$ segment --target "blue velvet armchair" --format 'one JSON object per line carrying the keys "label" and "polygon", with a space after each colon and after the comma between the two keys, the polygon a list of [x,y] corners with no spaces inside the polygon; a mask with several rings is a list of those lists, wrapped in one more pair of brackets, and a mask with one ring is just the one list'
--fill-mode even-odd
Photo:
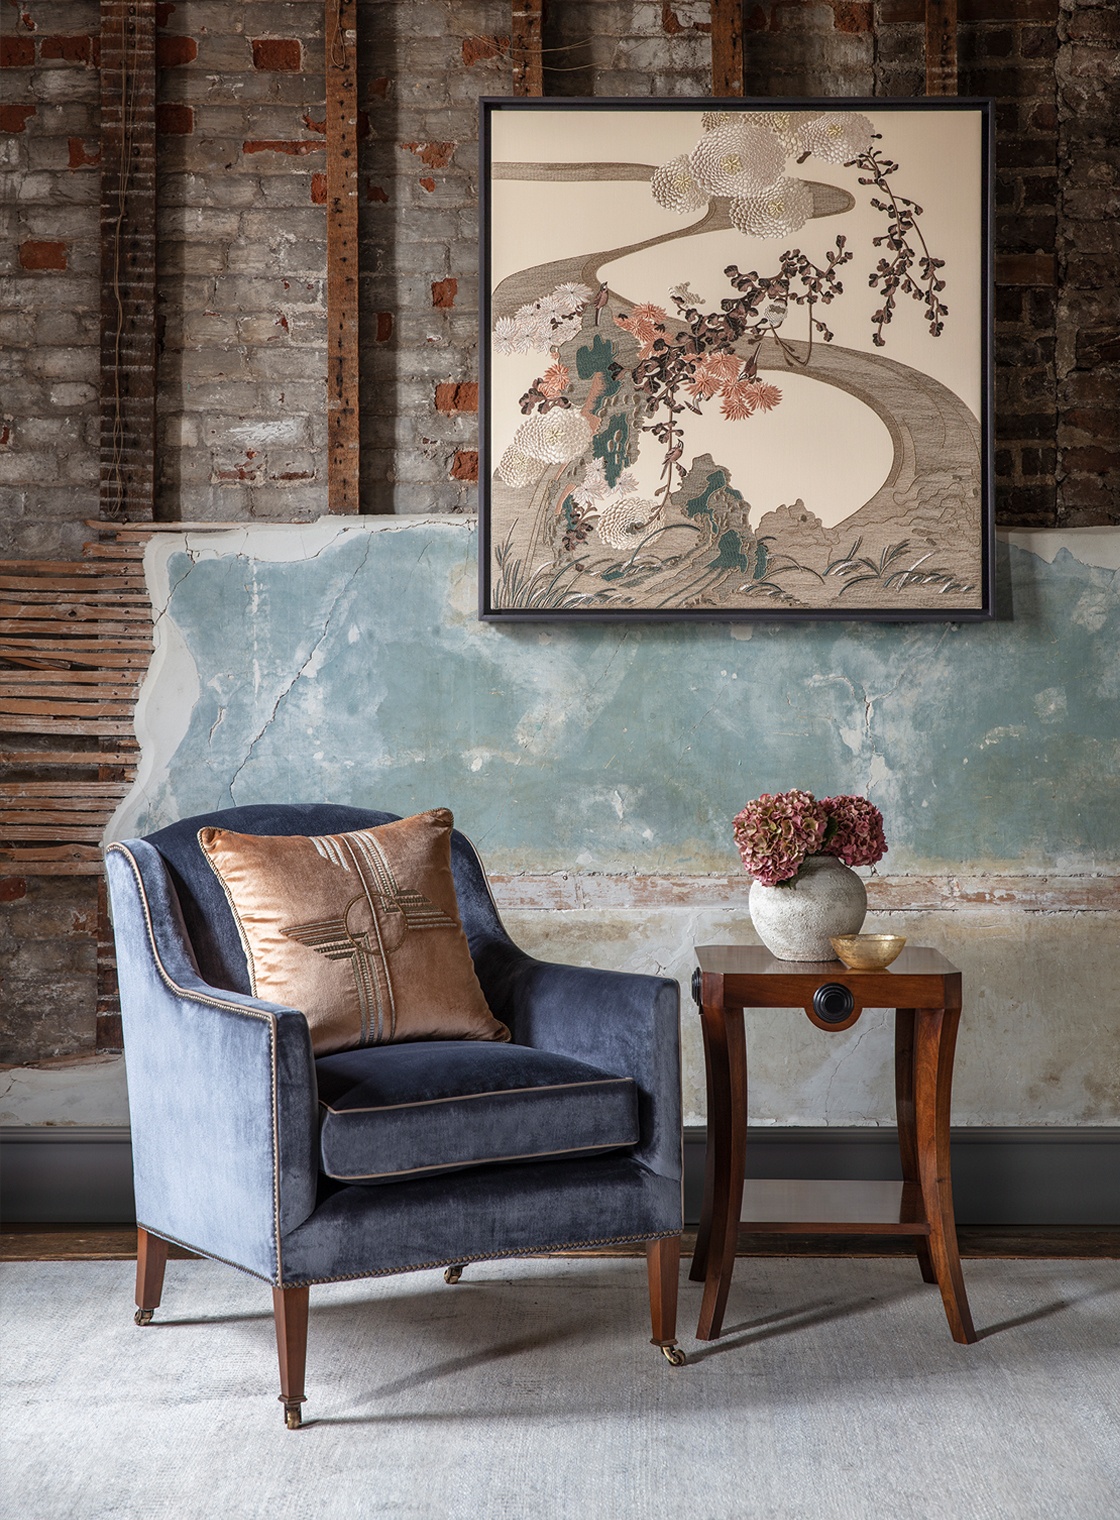
{"label": "blue velvet armchair", "polygon": [[452,834],[452,864],[462,923],[489,1008],[512,1031],[510,1044],[441,1040],[364,1047],[315,1058],[304,1013],[255,999],[233,914],[196,838],[207,825],[257,835],[326,835],[381,825],[397,816],[329,804],[243,806],[178,822],[145,838],[110,845],[106,863],[113,909],[131,1114],[138,1235],[137,1324],[147,1324],[159,1303],[169,1242],[235,1266],[272,1284],[282,1400],[289,1429],[301,1424],[310,1284],[440,1267],[454,1283],[468,1262],[631,1243],[647,1250],[653,1342],[675,1366],[684,1361],[674,1333],[682,1214],[678,988],[671,980],[540,963],[516,947],[502,926],[478,856],[464,835]]}

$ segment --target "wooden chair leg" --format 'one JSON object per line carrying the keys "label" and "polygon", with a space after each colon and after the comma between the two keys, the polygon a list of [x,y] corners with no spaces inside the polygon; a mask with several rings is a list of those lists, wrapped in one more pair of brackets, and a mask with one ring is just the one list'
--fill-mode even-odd
{"label": "wooden chair leg", "polygon": [[274,1315],[279,1362],[281,1391],[279,1397],[284,1406],[285,1422],[288,1429],[298,1429],[302,1424],[301,1406],[305,1399],[304,1388],[308,1323],[309,1287],[273,1288]]}
{"label": "wooden chair leg", "polygon": [[659,1347],[672,1366],[682,1366],[685,1362],[685,1355],[676,1341],[676,1325],[681,1239],[676,1235],[647,1242],[647,1262],[652,1330],[651,1344]]}
{"label": "wooden chair leg", "polygon": [[165,1268],[168,1256],[168,1242],[139,1226],[137,1233],[137,1266],[135,1296],[137,1307],[134,1318],[137,1325],[145,1325],[151,1322],[155,1310],[160,1304]]}

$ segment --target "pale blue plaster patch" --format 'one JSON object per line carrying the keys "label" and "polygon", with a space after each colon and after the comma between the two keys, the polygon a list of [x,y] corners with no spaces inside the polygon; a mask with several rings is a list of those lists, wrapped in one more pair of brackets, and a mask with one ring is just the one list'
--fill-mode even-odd
{"label": "pale blue plaster patch", "polygon": [[130,834],[233,803],[328,800],[404,812],[449,805],[492,869],[717,872],[736,868],[729,820],[754,795],[801,785],[817,793],[865,792],[883,808],[891,849],[884,870],[1114,870],[1120,863],[1120,582],[1116,571],[1086,565],[1062,548],[1051,562],[1014,544],[1000,548],[1004,600],[1014,615],[989,624],[833,624],[491,625],[475,621],[475,533],[468,522],[353,526],[303,557],[267,557],[268,529],[240,536],[259,559],[207,537],[206,557],[180,550],[168,562],[168,612],[197,670],[199,693],[179,747],[126,809]]}

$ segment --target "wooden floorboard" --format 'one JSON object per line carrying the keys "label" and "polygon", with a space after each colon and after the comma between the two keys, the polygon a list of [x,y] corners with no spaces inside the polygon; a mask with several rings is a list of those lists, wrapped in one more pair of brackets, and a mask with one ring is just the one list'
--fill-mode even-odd
{"label": "wooden floorboard", "polygon": [[[958,1233],[962,1258],[1047,1259],[1120,1259],[1120,1229],[1073,1227],[999,1227],[961,1226]],[[0,1233],[0,1261],[41,1260],[130,1260],[136,1256],[135,1228],[127,1226],[71,1225],[54,1227],[13,1224]],[[905,1238],[842,1236],[806,1236],[784,1235],[742,1237],[738,1255],[752,1257],[888,1257],[913,1255],[913,1243]],[[684,1253],[691,1254],[695,1241],[695,1230],[686,1230],[683,1239]],[[640,1250],[620,1249],[613,1251],[568,1254],[642,1255]],[[191,1253],[173,1245],[169,1253],[172,1259],[195,1259]]]}

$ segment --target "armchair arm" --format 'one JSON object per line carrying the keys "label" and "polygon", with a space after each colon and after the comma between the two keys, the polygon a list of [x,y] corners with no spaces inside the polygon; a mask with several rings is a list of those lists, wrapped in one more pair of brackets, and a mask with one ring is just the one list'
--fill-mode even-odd
{"label": "armchair arm", "polygon": [[158,851],[141,839],[110,846],[106,861],[113,911],[124,1030],[138,1221],[146,1227],[277,1282],[282,1281],[281,1240],[313,1211],[317,1186],[317,1090],[309,1030],[303,1013],[206,985],[196,967],[173,886]]}
{"label": "armchair arm", "polygon": [[476,970],[493,1013],[510,1027],[515,1042],[566,1055],[614,1074],[633,1077],[638,1089],[640,1142],[632,1154],[655,1174],[676,1179],[681,1177],[681,1117],[679,988],[676,980],[547,963],[534,959],[507,940],[492,939],[475,949]]}

